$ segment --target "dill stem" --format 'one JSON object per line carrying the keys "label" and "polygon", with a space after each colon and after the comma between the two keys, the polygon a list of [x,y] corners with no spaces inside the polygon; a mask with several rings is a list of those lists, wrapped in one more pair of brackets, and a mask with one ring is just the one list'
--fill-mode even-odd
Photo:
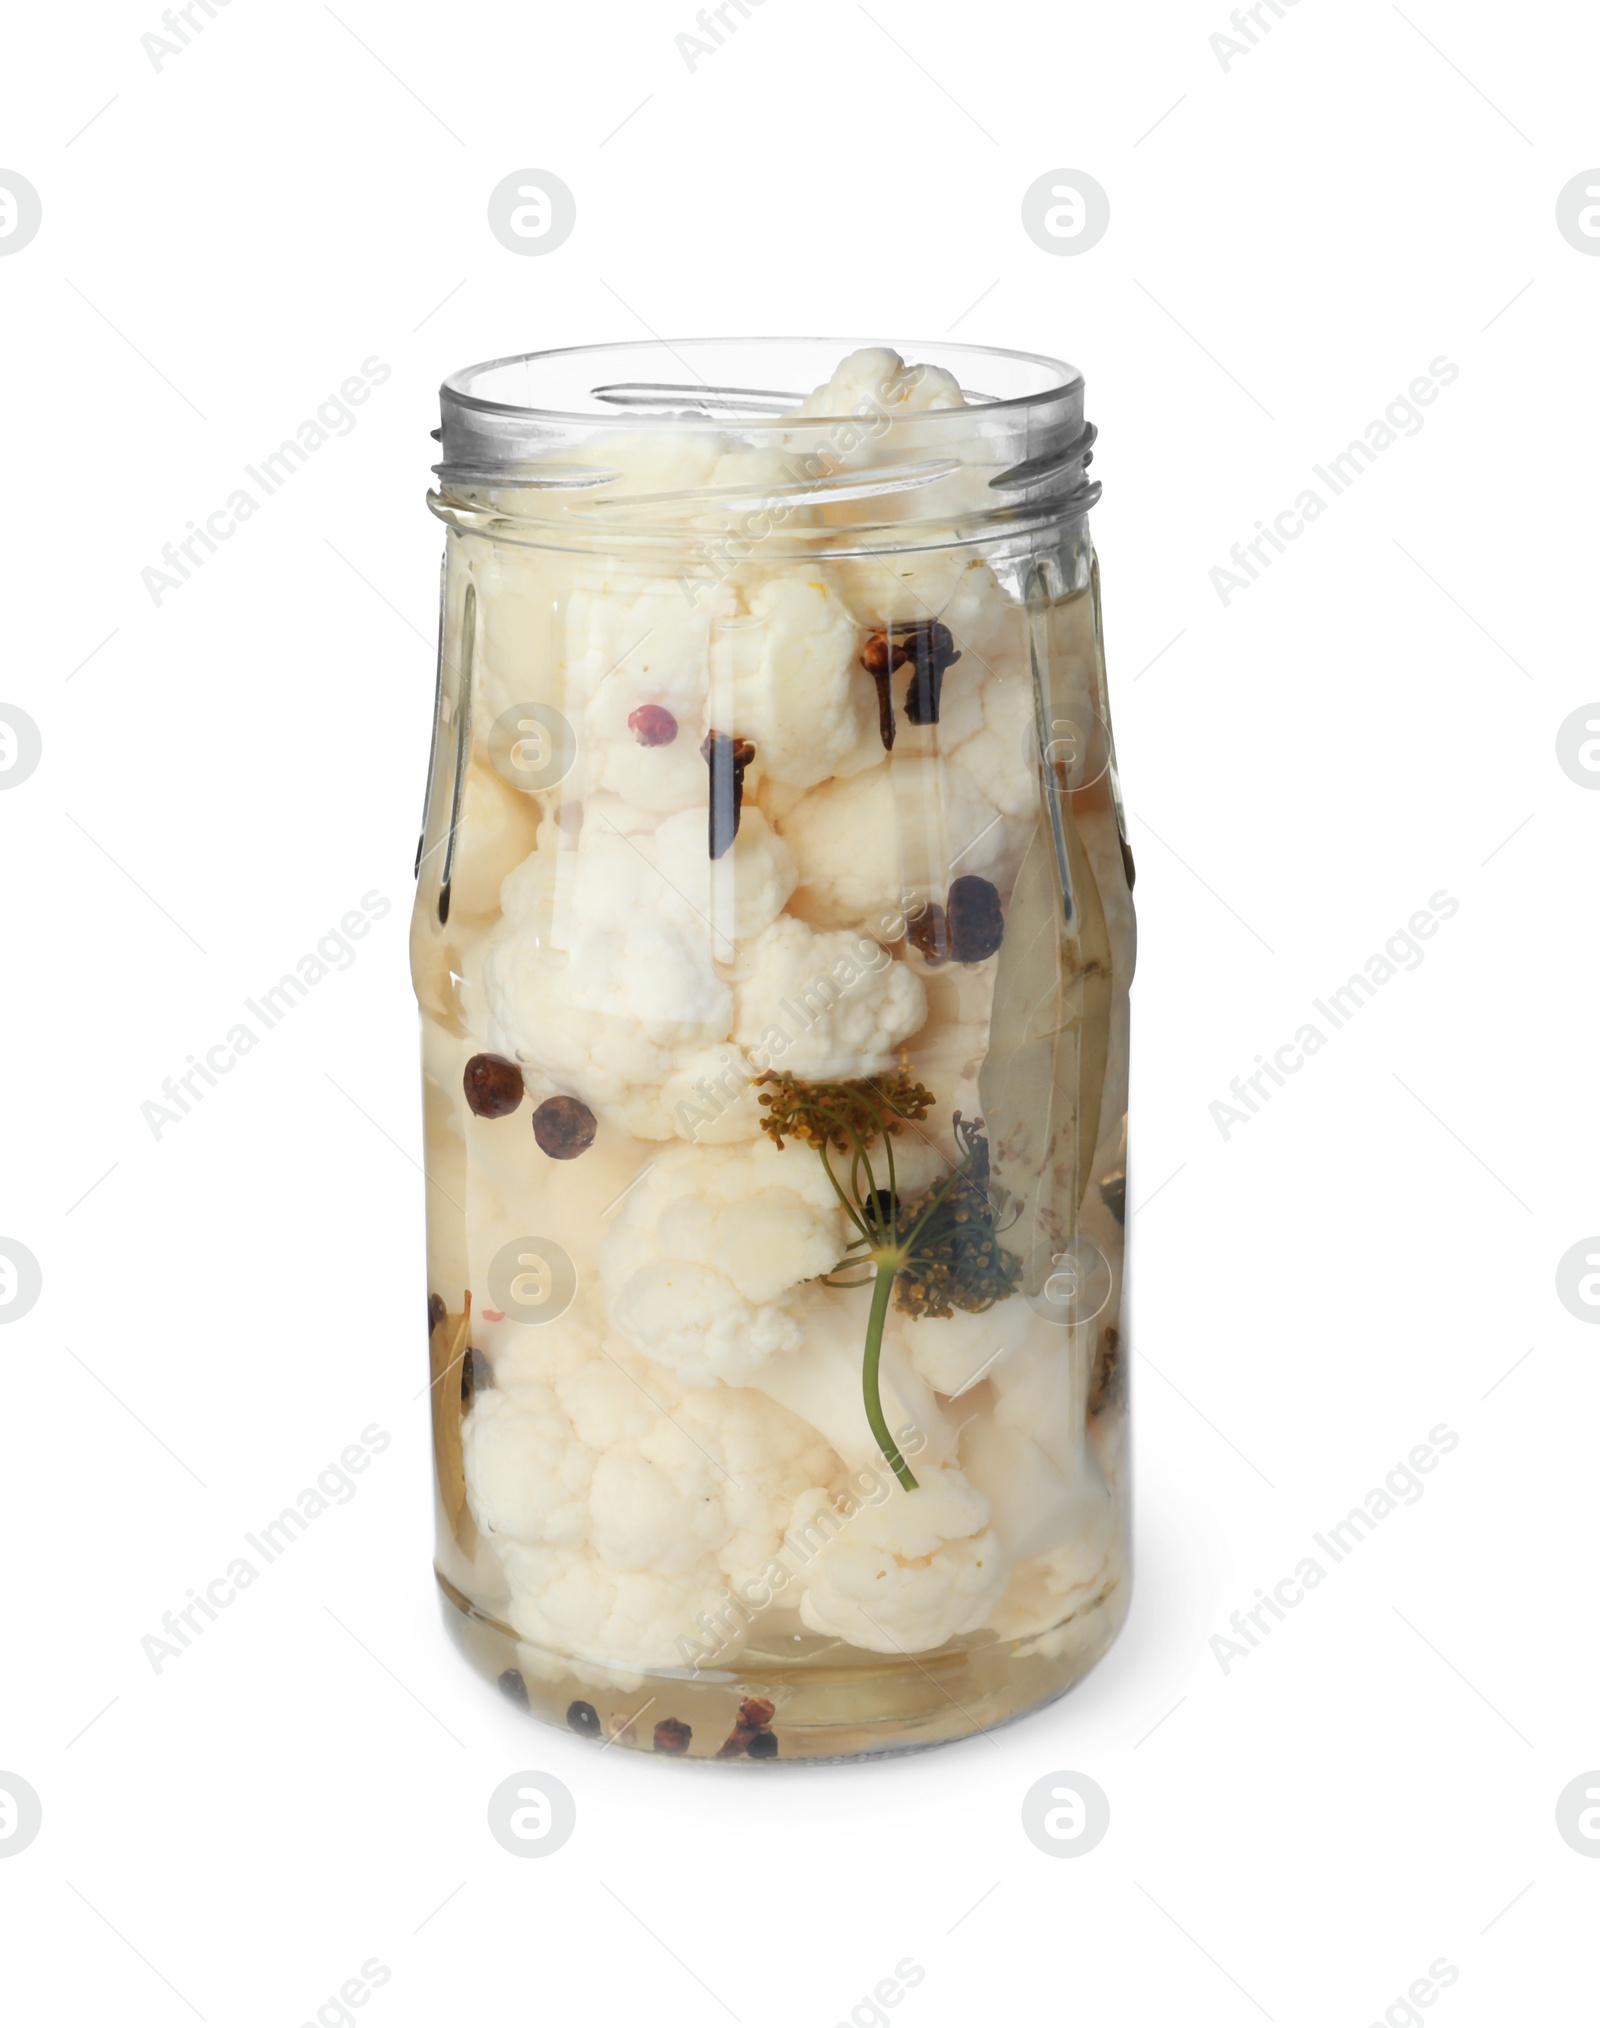
{"label": "dill stem", "polygon": [[863,1364],[863,1393],[866,1415],[875,1440],[903,1489],[909,1491],[918,1489],[916,1480],[889,1431],[883,1410],[879,1382],[879,1372],[883,1333],[895,1278],[906,1257],[900,1248],[882,1248],[873,1253],[876,1274],[866,1334]]}

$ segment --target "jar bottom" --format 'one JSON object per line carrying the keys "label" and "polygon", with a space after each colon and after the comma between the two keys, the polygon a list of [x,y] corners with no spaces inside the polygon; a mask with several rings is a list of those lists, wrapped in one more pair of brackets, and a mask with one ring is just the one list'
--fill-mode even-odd
{"label": "jar bottom", "polygon": [[692,1671],[597,1668],[520,1639],[513,1630],[476,1607],[437,1570],[443,1614],[452,1639],[471,1665],[531,1716],[607,1745],[681,1758],[743,1764],[836,1764],[905,1754],[986,1734],[1045,1707],[1080,1681],[1108,1650],[1126,1617],[1130,1590],[1125,1573],[1047,1632],[923,1658],[889,1655],[836,1664],[808,1659],[802,1666],[746,1656],[733,1668]]}

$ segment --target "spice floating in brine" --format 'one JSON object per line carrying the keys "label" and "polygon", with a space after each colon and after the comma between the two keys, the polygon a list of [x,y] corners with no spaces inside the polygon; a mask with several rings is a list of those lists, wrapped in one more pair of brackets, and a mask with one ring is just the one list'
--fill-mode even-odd
{"label": "spice floating in brine", "polygon": [[546,1099],[532,1114],[533,1133],[538,1146],[547,1156],[557,1160],[572,1160],[586,1152],[596,1138],[597,1124],[594,1113],[581,1100],[565,1095]]}
{"label": "spice floating in brine", "polygon": [[874,630],[868,637],[860,657],[861,665],[873,677],[878,696],[880,737],[885,751],[893,750],[895,731],[891,681],[894,672],[907,665],[913,671],[904,696],[907,720],[918,727],[939,724],[943,676],[961,656],[948,625],[932,619],[898,623],[888,628]]}
{"label": "spice floating in brine", "polygon": [[[772,1738],[770,1724],[775,1708],[770,1699],[750,1698],[741,1701],[733,1730],[717,1752],[717,1759],[735,1758],[748,1753],[753,1757],[767,1757],[768,1749],[757,1750],[757,1740]],[[774,1738],[770,1751],[776,1753],[776,1743]]]}
{"label": "spice floating in brine", "polygon": [[950,629],[939,621],[918,621],[901,634],[901,661],[910,663],[913,673],[905,694],[906,715],[911,723],[919,726],[939,724],[942,683],[946,671],[961,658]]}
{"label": "spice floating in brine", "polygon": [[598,1738],[601,1731],[601,1723],[594,1706],[586,1701],[575,1700],[569,1705],[566,1715],[566,1721],[570,1729],[580,1736],[587,1738]]}
{"label": "spice floating in brine", "polygon": [[732,845],[738,833],[742,804],[745,772],[755,757],[755,746],[749,739],[712,731],[702,744],[701,753],[707,762],[710,776],[709,818],[709,853],[712,860],[720,859]]}
{"label": "spice floating in brine", "polygon": [[949,962],[952,954],[945,908],[935,901],[925,905],[918,914],[907,919],[907,939],[922,955],[929,965],[936,966]]}
{"label": "spice floating in brine", "polygon": [[862,667],[872,676],[877,692],[880,738],[886,752],[892,750],[896,731],[891,686],[892,673],[903,659],[891,643],[887,631],[879,629],[870,634],[860,657]]}
{"label": "spice floating in brine", "polygon": [[951,955],[958,963],[982,962],[1000,949],[1004,933],[1004,916],[998,892],[991,882],[979,875],[962,875],[951,884],[945,909]]}
{"label": "spice floating in brine", "polygon": [[469,1109],[478,1117],[489,1118],[503,1117],[517,1110],[524,1094],[524,1079],[520,1067],[505,1057],[490,1053],[479,1053],[470,1058],[465,1068],[463,1084]]}
{"label": "spice floating in brine", "polygon": [[669,745],[675,741],[679,729],[676,717],[665,707],[653,704],[647,704],[638,707],[629,714],[628,725],[640,747],[657,747]]}

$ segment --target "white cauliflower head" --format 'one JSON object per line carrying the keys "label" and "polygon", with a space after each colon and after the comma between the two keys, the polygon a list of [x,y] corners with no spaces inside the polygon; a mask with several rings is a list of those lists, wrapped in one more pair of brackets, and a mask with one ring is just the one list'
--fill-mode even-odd
{"label": "white cauliflower head", "polygon": [[479,696],[473,712],[473,739],[486,754],[488,733],[497,719],[511,709],[539,701],[560,708],[565,694],[565,630],[563,606],[572,584],[574,569],[572,557],[523,545],[498,543],[479,547],[473,573],[477,586]]}
{"label": "white cauliflower head", "polygon": [[799,1604],[803,1622],[812,1629],[877,1653],[921,1653],[986,1623],[1005,1588],[1009,1566],[997,1535],[988,1525],[990,1502],[955,1469],[932,1468],[917,1472],[918,1490],[896,1489],[880,1503],[862,1508],[846,1523],[822,1522],[828,1496],[814,1488],[799,1495],[788,1540],[815,1540],[820,1528],[832,1528],[828,1539],[804,1570]]}
{"label": "white cauliflower head", "polygon": [[802,1340],[792,1300],[799,1285],[836,1267],[847,1245],[844,1214],[820,1164],[807,1150],[779,1150],[764,1139],[723,1147],[675,1147],[663,1154],[621,1204],[600,1246],[599,1265],[608,1317],[628,1343],[693,1387],[746,1383],[774,1353],[795,1349]]}
{"label": "white cauliflower head", "polygon": [[[847,1465],[865,1468],[889,1486],[890,1469],[866,1416],[863,1391],[863,1354],[870,1299],[868,1287],[847,1290],[811,1284],[797,1291],[790,1310],[802,1334],[797,1347],[775,1353],[752,1375],[749,1385],[787,1408],[820,1433]],[[881,1350],[879,1398],[888,1429],[919,1477],[925,1464],[954,1462],[957,1432],[924,1380],[914,1371],[899,1341],[886,1333]],[[915,1191],[942,1169],[942,1159],[934,1149],[905,1141],[896,1174],[903,1190]]]}
{"label": "white cauliflower head", "polygon": [[894,1316],[895,1326],[917,1374],[938,1393],[954,1399],[987,1378],[1022,1343],[1037,1320],[1025,1297],[1014,1294],[983,1313],[957,1310],[949,1318]]}
{"label": "white cauliflower head", "polygon": [[962,1463],[970,1479],[991,1497],[993,1523],[1009,1554],[1018,1561],[1044,1554],[1070,1554],[1074,1543],[1093,1566],[1103,1553],[1113,1518],[1106,1487],[1088,1446],[1080,1448],[1073,1468],[1064,1471],[1026,1430],[978,1416],[969,1425],[962,1444]]}
{"label": "white cauliflower head", "polygon": [[706,1145],[748,1140],[761,1131],[761,1114],[749,1064],[729,1042],[678,1056],[676,1067],[661,1088],[660,1105],[678,1138]]}
{"label": "white cauliflower head", "polygon": [[847,416],[883,411],[892,414],[967,406],[960,385],[948,371],[929,365],[909,365],[890,347],[861,347],[846,356],[835,369],[830,379],[813,390],[795,412],[800,415]]}
{"label": "white cauliflower head", "polygon": [[861,636],[853,617],[829,585],[814,577],[786,574],[758,577],[747,591],[747,614],[718,627],[711,642],[710,714],[718,730],[754,741],[758,769],[777,782],[803,787],[873,766],[883,759],[874,686],[859,662]]}
{"label": "white cauliflower head", "polygon": [[732,958],[732,942],[754,939],[779,916],[797,881],[794,859],[788,844],[771,829],[759,808],[745,807],[733,845],[715,860],[710,857],[703,780],[700,806],[667,818],[643,848],[670,889],[714,932],[718,956]]}
{"label": "white cauliflower head", "polygon": [[944,900],[953,877],[976,873],[1003,890],[1014,875],[1016,839],[967,769],[929,757],[897,754],[889,765],[858,777],[830,782],[800,798],[781,820],[782,835],[794,854],[798,875],[795,911],[816,923],[884,931],[912,901]]}
{"label": "white cauliflower head", "polygon": [[699,749],[706,732],[710,647],[713,626],[736,608],[732,591],[712,588],[691,604],[675,580],[631,581],[574,593],[568,616],[568,658],[576,693],[585,698],[579,743],[583,769],[578,786],[585,795],[604,791],[634,810],[654,816],[706,804],[708,769]]}
{"label": "white cauliflower head", "polygon": [[[1091,1565],[1099,1563],[1112,1527],[1111,1503],[1087,1428],[1087,1399],[1098,1334],[1093,1323],[1064,1329],[1036,1319],[1037,1328],[1026,1334],[991,1370],[994,1410],[972,1421],[963,1438],[962,1459],[969,1476],[992,1497],[995,1523],[1011,1553],[1019,1559],[1060,1552],[1071,1564],[1074,1543]],[[1016,1296],[1000,1309],[1025,1302]]]}
{"label": "white cauliflower head", "polygon": [[923,1025],[927,1000],[917,975],[872,940],[846,931],[819,931],[792,916],[784,915],[743,948],[729,974],[734,986],[734,1039],[745,1052],[759,1051],[764,1064],[810,1079],[869,1076],[890,1068],[897,1046]]}
{"label": "white cauliflower head", "polygon": [[[936,619],[948,627],[963,658],[958,674],[973,691],[992,675],[1027,674],[1027,610],[1003,586],[989,561],[964,542],[958,529],[919,530],[920,539],[944,545],[849,559],[839,565],[841,592],[860,623],[873,628]],[[947,693],[957,689],[957,672],[953,670],[946,682]]]}
{"label": "white cauliflower head", "polygon": [[738,937],[753,938],[774,922],[794,883],[793,857],[756,808],[748,811],[733,848],[715,863],[709,859],[704,809],[683,811],[644,836],[628,836],[609,822],[603,807],[590,807],[575,845],[558,826],[503,883],[502,917],[485,950],[481,972],[493,1047],[523,1059],[551,1088],[568,1092],[637,1135],[660,1139],[678,1132],[677,1113],[689,1096],[676,1085],[709,1075],[704,1053],[732,1036],[735,999],[717,961],[735,957]]}
{"label": "white cauliflower head", "polygon": [[[742,1097],[749,1075],[731,1044],[741,1030],[733,981],[767,979],[776,993],[763,998],[757,984],[751,1004],[763,1016],[791,985],[809,993],[817,1014],[798,1004],[786,1034],[807,1018],[817,1029],[798,1045],[800,1058],[849,1059],[857,1038],[875,1049],[874,1069],[887,1066],[886,1048],[921,1024],[921,988],[913,978],[890,984],[868,973],[888,963],[878,946],[853,954],[851,937],[824,945],[807,926],[781,914],[796,878],[792,854],[756,806],[746,809],[732,848],[711,861],[704,806],[668,817],[652,833],[625,835],[599,806],[587,809],[575,844],[557,824],[501,887],[503,919],[487,942],[481,968],[492,1046],[520,1058],[553,1088],[568,1092],[637,1136],[693,1138],[725,1139],[749,1136],[759,1122]],[[798,948],[809,961],[782,969],[780,955]],[[709,1078],[717,1096],[699,1090]]]}
{"label": "white cauliflower head", "polygon": [[[474,759],[467,767],[452,875],[451,909],[458,916],[492,916],[498,908],[502,881],[534,848],[541,816],[539,797],[509,786],[493,769]],[[442,863],[444,840],[433,848]]]}
{"label": "white cauliflower head", "polygon": [[[719,1606],[726,1587],[747,1582],[776,1556],[797,1493],[836,1472],[838,1462],[814,1434],[772,1402],[734,1389],[691,1395],[620,1347],[615,1356],[551,1342],[496,1356],[496,1386],[479,1395],[463,1426],[464,1463],[472,1512],[501,1562],[511,1593],[509,1620],[524,1638],[608,1663],[650,1666],[682,1662],[682,1641],[699,1646],[705,1637],[695,1620]],[[524,1326],[525,1341],[544,1336]]]}
{"label": "white cauliflower head", "polygon": [[524,1060],[554,1089],[567,1092],[636,1133],[662,1139],[675,1131],[660,1107],[660,1088],[676,1067],[679,1053],[710,1045],[729,1035],[733,997],[713,962],[711,929],[664,882],[633,841],[600,830],[578,850],[539,849],[507,878],[502,889],[503,918],[485,948],[482,973],[491,1047]]}

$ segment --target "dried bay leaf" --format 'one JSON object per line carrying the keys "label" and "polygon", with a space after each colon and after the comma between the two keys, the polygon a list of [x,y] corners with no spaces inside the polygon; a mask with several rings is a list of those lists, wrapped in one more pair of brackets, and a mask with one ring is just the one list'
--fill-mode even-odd
{"label": "dried bay leaf", "polygon": [[476,1527],[467,1506],[462,1435],[462,1392],[464,1363],[469,1347],[472,1296],[466,1290],[462,1312],[447,1314],[430,1333],[429,1346],[433,1437],[437,1476],[444,1509],[453,1534],[470,1556],[476,1540]]}
{"label": "dried bay leaf", "polygon": [[1006,935],[999,954],[988,1053],[978,1079],[991,1153],[991,1177],[1001,1216],[1001,1242],[1023,1260],[1022,1292],[1036,1296],[1051,1273],[1053,1257],[1071,1247],[1097,1141],[1109,1046],[1114,981],[1107,924],[1099,890],[1072,817],[1071,798],[1048,777],[1040,781],[1045,817],[1029,844],[1010,899]]}

